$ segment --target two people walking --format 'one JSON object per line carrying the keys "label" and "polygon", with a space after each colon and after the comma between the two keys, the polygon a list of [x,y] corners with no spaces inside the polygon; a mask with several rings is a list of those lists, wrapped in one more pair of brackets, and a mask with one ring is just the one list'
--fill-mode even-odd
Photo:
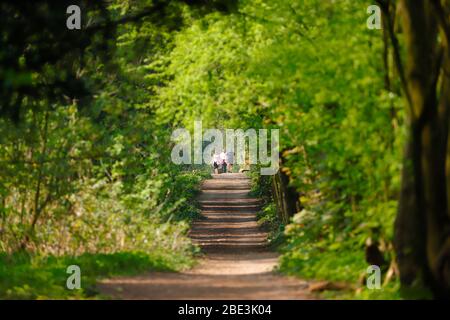
{"label": "two people walking", "polygon": [[226,151],[224,149],[219,155],[216,151],[213,156],[212,159],[212,163],[213,169],[215,174],[231,172],[233,171],[234,157],[234,153],[231,151],[224,152]]}

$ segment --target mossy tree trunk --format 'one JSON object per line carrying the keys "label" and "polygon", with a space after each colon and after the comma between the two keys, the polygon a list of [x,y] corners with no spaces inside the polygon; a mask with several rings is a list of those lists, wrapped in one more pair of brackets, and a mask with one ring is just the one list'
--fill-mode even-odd
{"label": "mossy tree trunk", "polygon": [[448,296],[450,287],[450,249],[447,177],[448,157],[448,124],[449,110],[448,95],[449,85],[447,68],[449,63],[448,48],[448,38],[444,41],[439,40],[439,29],[445,30],[448,16],[440,20],[438,16],[443,9],[440,1],[402,0],[401,4],[403,12],[402,18],[407,57],[404,73],[404,87],[409,107],[408,112],[409,134],[405,151],[400,204],[395,226],[395,243],[400,272],[401,280],[404,287],[415,287],[423,284],[432,289],[436,296]]}
{"label": "mossy tree trunk", "polygon": [[[279,219],[285,224],[289,223],[290,219],[293,215],[299,211],[300,207],[299,199],[299,195],[295,188],[289,185],[289,178],[283,170],[281,165],[280,169],[275,176],[274,174],[272,181],[274,197],[277,207]],[[283,160],[281,157],[281,163],[282,165]]]}

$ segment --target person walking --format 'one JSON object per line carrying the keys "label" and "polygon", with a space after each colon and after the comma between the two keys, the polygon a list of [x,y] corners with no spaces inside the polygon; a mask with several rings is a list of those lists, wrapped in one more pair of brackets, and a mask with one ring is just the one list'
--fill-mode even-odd
{"label": "person walking", "polygon": [[228,171],[228,172],[232,173],[233,172],[234,156],[234,152],[232,151],[227,151],[226,154],[226,160]]}
{"label": "person walking", "polygon": [[222,169],[222,173],[226,173],[227,172],[227,168],[226,155],[225,150],[222,150],[221,155],[220,153],[220,158]]}
{"label": "person walking", "polygon": [[221,160],[220,155],[216,152],[215,152],[212,158],[212,163],[213,170],[215,174],[219,174],[220,160]]}

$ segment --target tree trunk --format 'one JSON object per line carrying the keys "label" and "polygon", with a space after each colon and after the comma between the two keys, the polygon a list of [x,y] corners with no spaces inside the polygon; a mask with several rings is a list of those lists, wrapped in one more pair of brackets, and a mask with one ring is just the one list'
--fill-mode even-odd
{"label": "tree trunk", "polygon": [[409,98],[409,122],[410,128],[404,162],[402,188],[398,214],[395,226],[395,242],[402,284],[407,287],[415,286],[420,278],[439,297],[447,295],[450,285],[447,278],[449,273],[448,234],[449,221],[448,216],[446,174],[446,163],[448,127],[447,129],[448,118],[447,111],[443,112],[439,106],[437,86],[440,73],[441,62],[437,38],[438,32],[436,15],[431,2],[420,0],[403,0],[403,26],[407,51],[406,86],[406,94]]}
{"label": "tree trunk", "polygon": [[[281,221],[286,224],[289,223],[291,217],[300,210],[299,195],[297,191],[293,187],[289,186],[289,177],[281,169],[283,165],[273,178],[273,186],[277,207]],[[280,157],[282,165],[283,159]]]}
{"label": "tree trunk", "polygon": [[409,138],[404,153],[404,157],[402,173],[402,184],[398,212],[396,219],[394,228],[395,232],[394,245],[397,257],[397,261],[400,272],[400,280],[402,284],[407,287],[423,286],[422,280],[427,266],[424,262],[426,259],[425,240],[426,242],[425,227],[422,212],[419,207],[415,189],[417,184],[415,180],[416,175],[413,165],[415,146],[415,141],[412,130],[410,130]]}

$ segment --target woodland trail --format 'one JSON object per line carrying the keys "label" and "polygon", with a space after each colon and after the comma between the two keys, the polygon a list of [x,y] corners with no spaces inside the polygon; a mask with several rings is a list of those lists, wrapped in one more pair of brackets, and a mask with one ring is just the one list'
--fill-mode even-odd
{"label": "woodland trail", "polygon": [[260,205],[260,200],[249,196],[250,182],[245,174],[229,174],[213,175],[213,179],[204,181],[199,199],[205,219],[194,221],[190,235],[194,242],[200,246],[205,254],[198,265],[192,269],[180,273],[154,272],[132,277],[120,277],[101,281],[98,285],[100,292],[114,298],[125,299],[230,299],[242,300],[263,299],[309,299],[313,298],[308,291],[308,283],[298,279],[282,276],[272,271],[277,263],[277,255],[267,247],[267,234],[257,226],[256,215]]}

